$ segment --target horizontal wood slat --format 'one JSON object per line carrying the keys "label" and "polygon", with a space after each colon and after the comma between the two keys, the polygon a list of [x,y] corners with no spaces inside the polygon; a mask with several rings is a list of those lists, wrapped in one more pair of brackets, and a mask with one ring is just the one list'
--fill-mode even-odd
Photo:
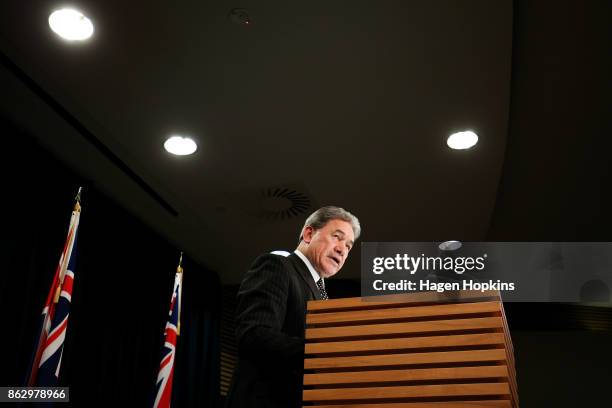
{"label": "horizontal wood slat", "polygon": [[446,302],[451,303],[471,301],[490,301],[499,300],[499,291],[460,291],[454,292],[451,296],[447,293],[425,292],[406,294],[390,295],[378,296],[365,298],[359,297],[312,301],[308,301],[307,308],[308,313],[328,311],[337,311],[337,309],[368,309],[382,307],[400,307],[403,305],[413,305],[419,303],[425,303],[438,304]]}
{"label": "horizontal wood slat", "polygon": [[500,329],[504,327],[500,317],[489,317],[487,318],[459,319],[416,322],[375,324],[356,326],[348,326],[317,328],[307,328],[305,335],[307,340],[358,337],[378,335],[390,335],[438,332],[465,330],[492,329]]}
{"label": "horizontal wood slat", "polygon": [[499,302],[480,302],[476,303],[442,304],[423,306],[401,307],[389,309],[379,309],[356,311],[332,312],[308,314],[306,322],[309,325],[325,324],[336,323],[363,322],[377,320],[393,320],[410,318],[431,317],[440,317],[456,315],[480,313],[500,313],[500,307]]}
{"label": "horizontal wood slat", "polygon": [[481,334],[466,334],[442,336],[430,336],[403,338],[377,339],[346,341],[333,341],[310,343],[306,343],[305,348],[305,355],[315,354],[320,355],[338,353],[360,352],[369,351],[375,352],[414,349],[448,347],[485,346],[503,346],[505,343],[505,338],[503,333],[485,333]]}
{"label": "horizontal wood slat", "polygon": [[400,354],[341,357],[309,358],[304,359],[304,369],[311,369],[344,368],[373,367],[379,367],[405,365],[430,364],[470,362],[480,362],[505,361],[506,357],[505,350],[501,349],[495,349],[493,350],[461,351],[443,352]]}
{"label": "horizontal wood slat", "polygon": [[342,384],[400,382],[407,381],[442,380],[476,379],[481,378],[508,378],[508,367],[504,365],[497,365],[495,366],[469,367],[435,368],[421,369],[399,370],[362,371],[354,372],[327,373],[307,374],[304,375],[304,385],[323,385]]}
{"label": "horizontal wood slat", "polygon": [[511,403],[507,400],[479,400],[477,401],[455,401],[433,402],[415,402],[371,404],[352,404],[316,405],[317,408],[511,408]]}
{"label": "horizontal wood slat", "polygon": [[303,395],[303,401],[311,401],[368,400],[411,398],[419,397],[423,398],[440,397],[459,397],[489,395],[502,396],[510,396],[510,391],[507,383],[482,383],[480,384],[454,384],[383,387],[346,388],[330,389],[304,390]]}

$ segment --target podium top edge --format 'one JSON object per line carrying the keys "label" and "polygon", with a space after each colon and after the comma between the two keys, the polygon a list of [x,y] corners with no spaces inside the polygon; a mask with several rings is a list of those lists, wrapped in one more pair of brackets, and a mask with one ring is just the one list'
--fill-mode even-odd
{"label": "podium top edge", "polygon": [[425,303],[429,304],[444,303],[454,303],[484,301],[489,301],[493,300],[501,302],[500,292],[496,290],[483,291],[467,290],[461,290],[459,291],[446,291],[441,293],[433,291],[413,293],[388,295],[361,297],[357,297],[323,300],[317,300],[309,301],[307,305],[307,311],[311,312],[324,311],[332,309],[359,308],[365,308],[383,306],[387,305],[392,306],[409,305],[417,303]]}

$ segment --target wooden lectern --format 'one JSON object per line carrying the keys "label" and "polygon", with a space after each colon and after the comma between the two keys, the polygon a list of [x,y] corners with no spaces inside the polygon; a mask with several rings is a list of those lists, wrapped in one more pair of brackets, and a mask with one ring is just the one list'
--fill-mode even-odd
{"label": "wooden lectern", "polygon": [[303,405],[323,408],[404,408],[447,407],[452,408],[519,407],[513,349],[501,299],[498,291],[457,291],[450,293],[424,292],[400,295],[313,301],[308,303],[306,320]]}

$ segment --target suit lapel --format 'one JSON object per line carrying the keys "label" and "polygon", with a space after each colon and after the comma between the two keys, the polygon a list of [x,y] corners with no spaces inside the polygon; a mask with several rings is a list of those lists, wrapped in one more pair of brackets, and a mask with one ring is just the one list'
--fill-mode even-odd
{"label": "suit lapel", "polygon": [[307,285],[314,299],[321,300],[321,295],[319,290],[315,283],[313,278],[308,268],[302,260],[294,253],[293,253],[287,257],[293,264],[299,275]]}

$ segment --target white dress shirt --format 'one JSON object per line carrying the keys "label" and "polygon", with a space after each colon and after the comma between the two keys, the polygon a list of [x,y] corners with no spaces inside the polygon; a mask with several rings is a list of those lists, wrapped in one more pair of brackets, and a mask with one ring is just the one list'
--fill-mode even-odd
{"label": "white dress shirt", "polygon": [[318,280],[322,278],[323,284],[324,289],[325,285],[324,280],[318,273],[314,268],[306,256],[297,249],[294,252],[305,264],[310,272],[314,281],[316,286]]}

